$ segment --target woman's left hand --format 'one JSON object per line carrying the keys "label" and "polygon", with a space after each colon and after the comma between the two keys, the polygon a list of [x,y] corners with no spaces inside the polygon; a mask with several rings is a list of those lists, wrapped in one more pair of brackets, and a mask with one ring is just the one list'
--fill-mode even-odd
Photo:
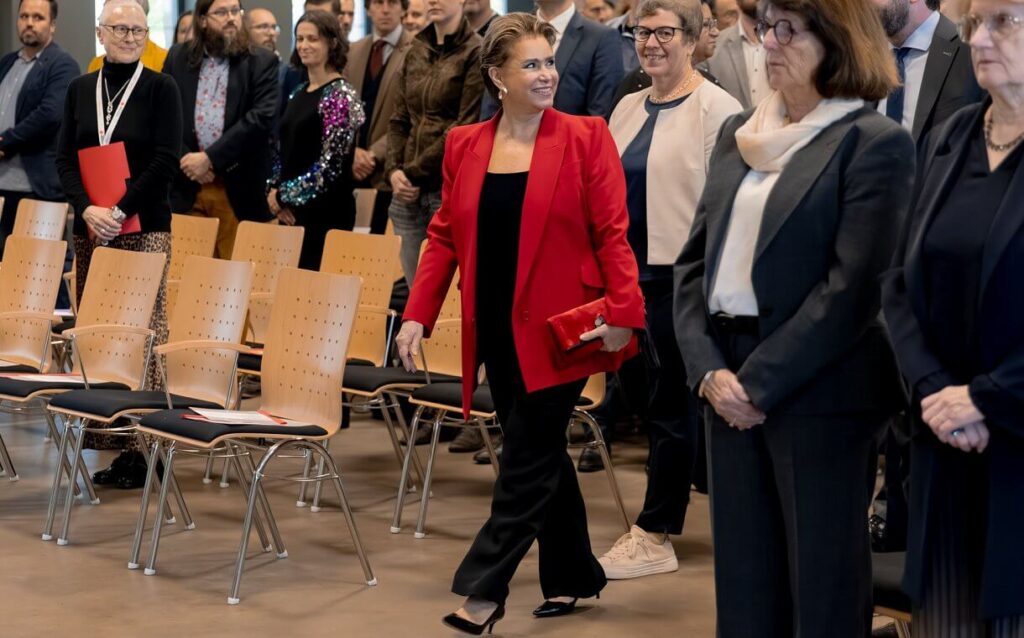
{"label": "woman's left hand", "polygon": [[633,330],[629,328],[617,327],[605,324],[581,335],[580,340],[587,342],[600,338],[604,341],[601,350],[607,352],[618,352],[628,345],[632,336]]}
{"label": "woman's left hand", "polygon": [[293,226],[296,224],[296,219],[292,210],[286,207],[283,207],[278,209],[276,216],[279,222],[284,225]]}
{"label": "woman's left hand", "polygon": [[941,440],[945,440],[954,431],[970,424],[984,421],[985,417],[974,404],[970,396],[968,386],[949,386],[923,399],[921,403],[923,420]]}

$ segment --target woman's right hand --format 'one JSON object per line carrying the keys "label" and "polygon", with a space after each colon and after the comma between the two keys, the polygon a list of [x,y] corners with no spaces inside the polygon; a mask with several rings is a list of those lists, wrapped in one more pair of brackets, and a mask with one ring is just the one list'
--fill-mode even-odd
{"label": "woman's right hand", "polygon": [[390,180],[394,197],[404,203],[412,203],[419,197],[420,191],[419,187],[414,186],[401,169],[397,169],[391,175]]}
{"label": "woman's right hand", "polygon": [[283,207],[278,209],[278,210],[275,214],[280,224],[290,226],[294,226],[297,221],[292,210],[286,207]]}
{"label": "woman's right hand", "polygon": [[92,232],[96,239],[102,242],[108,242],[119,235],[122,227],[122,223],[115,221],[112,215],[111,209],[98,206],[90,206],[85,209],[82,215],[85,222]]}
{"label": "woman's right hand", "polygon": [[721,369],[713,372],[703,385],[701,391],[702,396],[708,400],[717,414],[731,426],[741,430],[745,430],[764,423],[766,415],[752,404],[749,397],[733,372],[727,369]]}
{"label": "woman's right hand", "polygon": [[281,207],[277,200],[278,189],[271,189],[268,193],[267,197],[267,201],[270,212],[276,216],[280,213]]}
{"label": "woman's right hand", "polygon": [[410,320],[403,322],[399,332],[396,338],[396,343],[398,347],[398,352],[404,368],[409,372],[414,372],[417,370],[415,358],[419,357],[421,343],[424,333],[424,325],[415,321]]}

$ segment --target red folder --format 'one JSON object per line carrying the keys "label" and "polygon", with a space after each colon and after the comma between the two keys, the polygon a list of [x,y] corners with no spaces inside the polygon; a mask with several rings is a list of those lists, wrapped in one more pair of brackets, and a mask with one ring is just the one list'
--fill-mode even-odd
{"label": "red folder", "polygon": [[[109,208],[120,202],[127,190],[126,182],[131,176],[123,141],[112,144],[87,148],[78,151],[79,165],[84,187],[93,205]],[[141,231],[141,225],[137,214],[124,220],[120,234],[136,233]]]}

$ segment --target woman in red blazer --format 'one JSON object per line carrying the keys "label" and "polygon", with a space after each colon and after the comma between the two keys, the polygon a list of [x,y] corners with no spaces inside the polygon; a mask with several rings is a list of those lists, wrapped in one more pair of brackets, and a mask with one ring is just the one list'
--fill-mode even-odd
{"label": "woman in red blazer", "polygon": [[[494,21],[480,54],[486,86],[503,104],[503,110],[488,122],[451,129],[447,138],[443,166],[442,204],[428,228],[428,243],[417,271],[397,345],[405,366],[412,371],[422,337],[429,334],[457,267],[461,275],[463,334],[463,405],[468,411],[479,364],[483,362],[504,436],[500,473],[493,496],[492,512],[454,578],[453,592],[468,597],[461,610],[444,618],[447,625],[478,634],[502,617],[510,579],[535,538],[540,545],[540,580],[546,602],[533,612],[540,617],[571,612],[577,598],[595,596],[606,583],[603,570],[591,552],[584,504],[566,446],[565,427],[588,375],[617,368],[634,330],[645,326],[636,262],[626,238],[628,219],[624,176],[612,136],[601,118],[567,116],[551,108],[558,79],[552,49],[555,30],[530,14],[514,13]],[[585,340],[604,340],[600,352],[589,348],[567,354],[558,347],[546,319],[604,296],[607,302],[606,324],[582,335]]]}

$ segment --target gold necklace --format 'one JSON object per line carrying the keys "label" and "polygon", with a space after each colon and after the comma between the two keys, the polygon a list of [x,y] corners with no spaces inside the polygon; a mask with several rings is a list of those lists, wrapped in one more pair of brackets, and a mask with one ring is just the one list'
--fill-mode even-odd
{"label": "gold necklace", "polygon": [[676,89],[664,96],[655,97],[652,93],[649,97],[650,101],[655,104],[661,104],[673,101],[683,94],[697,75],[697,71],[694,67],[686,80]]}

